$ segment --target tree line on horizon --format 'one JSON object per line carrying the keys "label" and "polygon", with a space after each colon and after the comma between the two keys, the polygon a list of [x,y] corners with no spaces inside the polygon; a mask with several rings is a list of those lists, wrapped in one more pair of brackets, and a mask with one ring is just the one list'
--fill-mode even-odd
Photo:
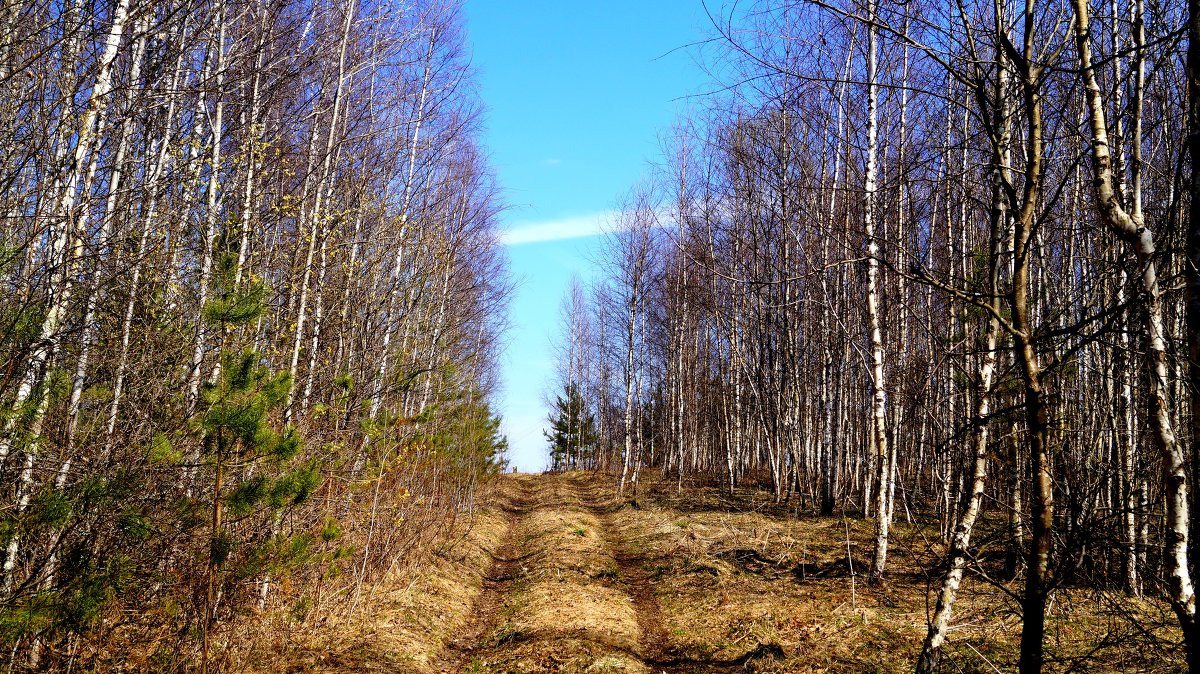
{"label": "tree line on horizon", "polygon": [[875,520],[870,580],[885,583],[892,522],[899,516],[939,530],[945,562],[937,568],[927,634],[916,672],[936,672],[965,571],[987,558],[1004,560],[1000,581],[1013,588],[1022,616],[1019,671],[1040,673],[1055,648],[1046,642],[1046,606],[1064,585],[1164,600],[1174,615],[1191,671],[1200,671],[1194,580],[1200,569],[1200,473],[1200,2],[1168,0],[930,2],[875,0],[784,2],[762,0],[709,8],[715,33],[703,50],[717,86],[674,126],[654,174],[630,191],[608,236],[596,283],[575,283],[566,297],[551,440],[553,468],[615,470],[620,490],[635,489],[648,468],[678,482],[704,480],[727,488],[764,483],[776,499],[822,515],[853,513]]}
{"label": "tree line on horizon", "polygon": [[491,404],[510,279],[495,227],[502,202],[479,140],[481,104],[474,93],[460,7],[455,0],[106,0],[101,2],[14,0],[0,7],[0,585],[0,649],[10,670],[218,671],[247,656],[250,615],[282,631],[290,620],[354,618],[384,574],[421,556],[432,535],[472,508],[477,483],[500,467],[504,445]]}

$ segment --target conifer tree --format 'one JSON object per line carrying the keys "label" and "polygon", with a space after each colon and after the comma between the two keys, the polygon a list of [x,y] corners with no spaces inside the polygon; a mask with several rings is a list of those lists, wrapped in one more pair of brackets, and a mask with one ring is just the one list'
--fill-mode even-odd
{"label": "conifer tree", "polygon": [[[303,503],[316,487],[320,476],[316,465],[291,465],[301,447],[300,437],[290,424],[280,430],[274,414],[282,411],[293,382],[289,373],[273,373],[256,351],[231,349],[223,352],[215,375],[200,391],[201,408],[196,421],[202,437],[200,463],[211,476],[210,511],[210,545],[202,619],[202,672],[208,668],[210,634],[218,615],[218,603],[223,584],[258,574],[265,551],[252,548],[249,540],[240,540],[226,521],[227,515],[240,520],[263,515],[278,523],[280,510]],[[264,310],[265,285],[255,279],[241,287],[236,284],[236,258],[230,253],[219,259],[216,272],[218,288],[204,309],[204,320],[226,335],[257,320]],[[235,559],[241,562],[232,572],[230,562]],[[296,551],[296,544],[282,547]]]}
{"label": "conifer tree", "polygon": [[551,465],[553,470],[575,469],[581,466],[591,454],[597,440],[594,417],[588,409],[578,386],[574,384],[569,384],[564,387],[564,394],[556,397],[553,410],[548,418],[550,430],[542,432],[550,444]]}

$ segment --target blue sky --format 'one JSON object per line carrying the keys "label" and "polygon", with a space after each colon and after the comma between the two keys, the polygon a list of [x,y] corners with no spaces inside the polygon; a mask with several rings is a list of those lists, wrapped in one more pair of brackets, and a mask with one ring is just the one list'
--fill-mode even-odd
{"label": "blue sky", "polygon": [[687,96],[699,92],[706,78],[695,62],[695,50],[685,47],[707,34],[708,20],[699,0],[465,0],[465,15],[482,97],[487,107],[485,142],[510,208],[503,216],[507,252],[520,285],[512,302],[507,350],[502,360],[504,389],[498,402],[510,444],[509,460],[522,471],[542,470],[546,463],[546,443],[542,435],[547,413],[544,401],[554,373],[554,345],[561,330],[560,306],[572,274],[586,280],[593,276],[592,259],[602,239],[596,235],[621,196],[648,171],[648,165],[660,156],[660,138],[688,105]]}

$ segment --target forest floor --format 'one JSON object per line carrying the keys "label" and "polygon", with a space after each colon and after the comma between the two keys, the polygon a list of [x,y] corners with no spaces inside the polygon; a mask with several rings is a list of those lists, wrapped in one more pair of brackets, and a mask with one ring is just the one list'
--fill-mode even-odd
{"label": "forest floor", "polygon": [[[887,582],[878,588],[866,587],[873,523],[856,518],[799,516],[773,505],[765,493],[749,490],[732,498],[715,489],[676,490],[665,484],[620,499],[608,477],[570,473],[502,476],[488,487],[472,523],[418,573],[398,576],[381,585],[356,623],[308,629],[298,625],[285,645],[250,670],[280,672],[394,672],[420,674],[583,672],[695,673],[734,672],[911,672],[932,606],[940,548],[927,529],[899,522],[894,532]],[[1048,618],[1049,671],[1177,671],[1181,665],[1170,616],[1158,605],[1105,592],[1060,589]],[[1007,585],[986,582],[976,574],[965,580],[943,661],[944,672],[991,672],[1012,670],[1020,631],[1019,607]]]}

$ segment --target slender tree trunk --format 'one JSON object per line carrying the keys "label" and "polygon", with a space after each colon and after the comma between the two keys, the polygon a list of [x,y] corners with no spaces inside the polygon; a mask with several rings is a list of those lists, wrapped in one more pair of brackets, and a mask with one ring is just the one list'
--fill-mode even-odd
{"label": "slender tree trunk", "polygon": [[[88,292],[80,339],[80,354],[77,361],[67,413],[67,434],[64,451],[64,473],[69,465],[78,430],[80,409],[84,386],[88,375],[90,359],[97,328],[96,312],[101,290],[102,270],[102,260],[112,257],[111,247],[116,226],[120,192],[125,166],[125,159],[132,131],[132,107],[137,104],[131,100],[130,108],[122,122],[120,135],[113,162],[113,169],[107,188],[109,193],[101,219],[100,246],[111,250],[96,265]],[[138,83],[145,44],[145,36],[139,34],[133,50],[130,81]],[[146,21],[141,19],[138,23],[138,33],[144,32]],[[94,173],[96,160],[94,158],[89,173]]]}
{"label": "slender tree trunk", "polygon": [[[112,65],[118,53],[128,15],[130,0],[120,0],[112,13],[112,22],[104,41],[104,49],[98,59],[96,76],[79,127],[79,132],[67,171],[68,179],[60,201],[56,207],[49,233],[47,237],[53,243],[47,257],[56,268],[52,275],[49,307],[42,320],[36,345],[30,356],[12,404],[14,411],[25,407],[37,390],[42,377],[58,345],[61,330],[70,303],[74,269],[77,261],[73,259],[78,243],[77,199],[87,197],[81,184],[87,172],[94,172],[95,158],[84,168],[85,161],[93,155],[113,87]],[[20,414],[9,415],[0,436],[0,468],[12,451],[13,426]],[[36,404],[31,424],[37,422],[43,414],[48,400]],[[39,394],[43,399],[50,393],[43,387]]]}
{"label": "slender tree trunk", "polygon": [[[220,208],[220,185],[222,165],[222,149],[224,126],[224,94],[227,17],[224,3],[217,7],[217,30],[211,67],[216,82],[213,94],[216,98],[211,116],[210,150],[211,154],[207,189],[207,205],[202,232],[200,269],[197,281],[198,295],[198,314],[202,315],[208,300],[215,252],[214,247]],[[194,413],[197,405],[205,355],[207,351],[207,325],[199,318],[196,325],[196,333],[187,393],[188,413]],[[210,114],[206,107],[207,94],[202,93],[200,112],[205,115]]]}
{"label": "slender tree trunk", "polygon": [[964,513],[958,519],[950,543],[948,562],[932,619],[916,667],[917,674],[932,674],[938,670],[940,651],[949,629],[953,607],[966,565],[970,540],[974,525],[981,509],[985,491],[988,464],[989,420],[1000,324],[997,318],[1001,311],[999,290],[1003,243],[1008,227],[1008,213],[1001,187],[1001,182],[1008,179],[1008,167],[1004,160],[1007,155],[1007,106],[1003,103],[1006,86],[1006,69],[1002,63],[997,78],[998,104],[994,120],[998,128],[1003,129],[993,155],[994,171],[990,230],[991,240],[988,306],[990,313],[983,341],[983,356],[978,369],[974,422],[975,429],[970,496]]}
{"label": "slender tree trunk", "polygon": [[[324,221],[328,218],[323,210],[332,177],[332,167],[335,154],[334,149],[341,123],[341,112],[346,84],[347,54],[351,29],[356,9],[356,1],[352,0],[344,11],[335,89],[322,156],[322,162],[310,217],[311,221],[307,254],[302,277],[289,371],[292,381],[296,383],[307,313],[314,254],[320,241],[320,267],[317,278],[322,279],[326,268],[328,237]],[[323,293],[319,282],[316,290],[318,308],[311,347],[313,352],[310,356],[311,363],[315,365],[315,349],[319,346],[320,320],[323,309]],[[284,409],[284,420],[290,421],[295,411],[294,406],[297,386],[293,385],[289,390]],[[305,403],[311,391],[311,385],[305,385],[303,398]]]}
{"label": "slender tree trunk", "polygon": [[[395,245],[396,251],[392,266],[392,289],[385,304],[385,326],[381,344],[381,355],[379,364],[374,373],[368,415],[369,421],[375,419],[382,404],[382,397],[392,355],[390,347],[393,335],[399,321],[395,314],[400,308],[401,286],[406,263],[406,250],[413,191],[413,183],[422,127],[425,117],[427,99],[430,93],[434,66],[432,62],[437,33],[435,28],[430,35],[423,68],[422,83],[417,105],[408,121],[413,130],[408,144],[406,181],[402,196],[399,217],[400,226]],[[352,469],[352,475],[357,475],[365,463],[370,436],[366,435]]]}
{"label": "slender tree trunk", "polygon": [[630,290],[631,294],[628,302],[626,324],[626,365],[624,378],[625,388],[624,435],[624,451],[621,476],[618,490],[623,493],[629,476],[634,448],[634,436],[633,432],[634,416],[634,362],[635,352],[638,287],[636,281]]}
{"label": "slender tree trunk", "polygon": [[[1108,128],[1101,91],[1095,74],[1091,56],[1089,7],[1086,0],[1073,0],[1076,44],[1089,112],[1096,205],[1106,226],[1132,249],[1140,267],[1145,306],[1145,334],[1149,375],[1149,423],[1163,460],[1167,526],[1164,558],[1169,579],[1169,599],[1184,631],[1189,649],[1189,659],[1196,644],[1192,640],[1195,629],[1195,593],[1188,566],[1189,511],[1187,458],[1174,432],[1169,403],[1170,384],[1169,380],[1167,342],[1163,324],[1163,310],[1155,260],[1155,245],[1152,232],[1145,224],[1140,208],[1140,199],[1135,196],[1132,213],[1122,207],[1114,186],[1113,164],[1109,146]],[[1140,94],[1134,93],[1135,134],[1133,161],[1135,166],[1140,163]],[[1141,32],[1135,38],[1140,72]],[[1137,89],[1141,88],[1143,78],[1139,75]]]}
{"label": "slender tree trunk", "polygon": [[[121,340],[113,388],[113,395],[109,408],[106,426],[105,445],[100,457],[101,466],[107,461],[115,441],[115,431],[127,375],[133,321],[136,304],[139,299],[141,278],[148,249],[148,242],[157,219],[160,194],[160,182],[170,163],[172,156],[171,147],[177,103],[177,97],[170,97],[163,123],[164,133],[152,143],[150,153],[154,158],[148,177],[145,181],[145,189],[148,199],[141,216],[141,228],[129,288],[129,292],[122,321]],[[176,90],[182,77],[183,59],[182,53],[176,60],[170,83],[171,91]]]}
{"label": "slender tree trunk", "polygon": [[869,322],[872,388],[870,431],[872,435],[870,446],[876,458],[875,464],[877,485],[874,510],[876,519],[874,556],[869,581],[874,584],[881,583],[886,566],[890,521],[890,512],[887,499],[891,489],[890,481],[892,476],[887,435],[886,394],[879,281],[879,263],[880,251],[875,230],[877,175],[878,97],[877,72],[877,28],[873,23],[877,7],[877,0],[870,0],[868,4],[868,20],[872,22],[868,27],[867,114],[867,152],[864,193],[864,225],[867,249],[867,309]]}
{"label": "slender tree trunk", "polygon": [[[74,273],[81,239],[81,217],[77,212],[77,199],[86,198],[88,175],[94,175],[96,159],[94,152],[113,86],[112,65],[118,53],[128,13],[129,0],[120,0],[113,13],[112,22],[104,42],[104,50],[99,58],[96,76],[80,126],[68,173],[68,181],[54,216],[59,227],[52,227],[49,237],[54,241],[49,258],[56,267],[51,280],[50,305],[42,320],[37,341],[11,407],[16,414],[9,415],[0,434],[0,468],[13,450],[14,427],[19,416],[27,416],[30,440],[24,450],[26,461],[18,478],[13,518],[21,517],[28,505],[34,486],[34,469],[50,394],[44,379],[57,349],[71,299]],[[4,587],[10,590],[14,585],[20,535],[13,535],[8,542],[3,565]],[[90,157],[88,167],[84,169],[84,161]]]}
{"label": "slender tree trunk", "polygon": [[[1192,426],[1189,461],[1193,469],[1191,473],[1191,512],[1200,512],[1200,471],[1194,468],[1200,464],[1200,0],[1189,0],[1187,19],[1188,46],[1186,60],[1187,84],[1187,146],[1190,163],[1190,179],[1188,185],[1190,204],[1186,227],[1186,324],[1189,360],[1188,368],[1191,396],[1190,402]],[[1190,672],[1200,672],[1200,626],[1195,619],[1194,600],[1190,620],[1182,622]],[[1200,546],[1193,546],[1188,554],[1193,569],[1200,569]]]}

